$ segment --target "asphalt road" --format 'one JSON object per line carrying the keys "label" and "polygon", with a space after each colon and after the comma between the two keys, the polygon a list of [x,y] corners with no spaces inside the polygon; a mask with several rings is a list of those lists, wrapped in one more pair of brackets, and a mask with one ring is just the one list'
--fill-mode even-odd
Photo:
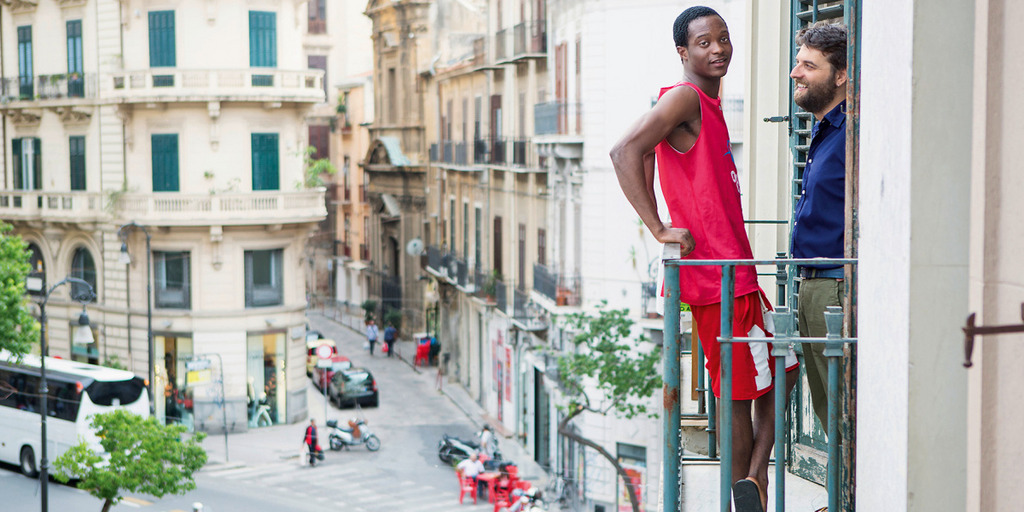
{"label": "asphalt road", "polygon": [[[155,497],[137,494],[111,509],[117,512],[191,512],[193,503],[202,502],[204,512],[244,511],[249,512],[343,510],[347,512],[424,512],[493,510],[482,501],[477,505],[458,503],[458,486],[452,470],[437,459],[436,446],[443,432],[470,438],[476,427],[447,397],[434,389],[434,375],[429,372],[418,373],[402,360],[377,353],[372,359],[362,347],[362,336],[318,315],[310,315],[310,325],[337,342],[339,353],[348,356],[356,366],[365,366],[375,375],[380,391],[380,407],[341,410],[329,404],[327,416],[340,422],[360,415],[383,443],[379,452],[370,452],[362,445],[338,452],[327,451],[325,460],[315,467],[300,463],[299,453],[306,423],[276,426],[229,435],[226,458],[223,436],[211,435],[203,443],[211,460],[196,477],[197,489],[182,496]],[[5,500],[0,510],[15,512],[40,510],[37,480],[25,478],[12,466],[0,467],[0,488]],[[100,511],[102,503],[85,492],[51,481],[49,487],[50,511]],[[308,397],[311,415],[320,427],[321,446],[327,447],[323,396],[310,384]]]}

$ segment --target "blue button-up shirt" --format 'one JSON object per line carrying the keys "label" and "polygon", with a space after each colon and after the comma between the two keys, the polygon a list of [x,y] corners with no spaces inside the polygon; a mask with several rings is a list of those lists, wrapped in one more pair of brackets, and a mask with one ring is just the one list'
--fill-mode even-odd
{"label": "blue button-up shirt", "polygon": [[[812,258],[817,257],[840,258],[844,257],[845,195],[845,111],[846,103],[844,100],[812,127],[812,137],[802,181],[802,192],[797,204],[792,235],[792,253],[794,258]],[[837,265],[822,265],[821,268],[835,268]]]}

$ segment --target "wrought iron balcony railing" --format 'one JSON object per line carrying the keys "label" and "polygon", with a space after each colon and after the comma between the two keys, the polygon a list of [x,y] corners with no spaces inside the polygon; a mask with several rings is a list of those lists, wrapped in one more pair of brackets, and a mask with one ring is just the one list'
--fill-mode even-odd
{"label": "wrought iron balcony railing", "polygon": [[514,56],[517,57],[529,55],[539,55],[546,54],[547,50],[547,43],[546,22],[543,20],[535,20],[537,21],[522,22],[513,26],[514,40]]}
{"label": "wrought iron balcony railing", "polygon": [[566,275],[557,273],[540,264],[534,264],[534,290],[551,300],[558,306],[577,306],[581,304],[581,283],[578,275]]}
{"label": "wrought iron balcony railing", "polygon": [[534,109],[535,135],[569,134],[582,134],[582,105],[578,103],[556,102],[535,103]]}

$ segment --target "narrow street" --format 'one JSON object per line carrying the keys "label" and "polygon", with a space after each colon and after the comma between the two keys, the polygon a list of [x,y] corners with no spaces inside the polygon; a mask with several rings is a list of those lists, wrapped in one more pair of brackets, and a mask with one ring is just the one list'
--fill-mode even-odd
{"label": "narrow street", "polygon": [[[478,428],[452,400],[434,388],[436,370],[432,366],[417,372],[401,360],[378,352],[372,358],[363,348],[363,337],[348,328],[315,313],[309,315],[310,326],[337,342],[339,353],[373,372],[380,390],[380,404],[378,408],[340,409],[328,404],[327,416],[342,423],[355,416],[363,417],[372,431],[381,439],[381,450],[372,453],[361,445],[337,452],[327,450],[328,429],[324,425],[324,397],[310,384],[308,395],[310,415],[317,420],[321,444],[325,449],[325,460],[314,467],[300,463],[299,453],[306,422],[262,428],[228,436],[228,457],[225,461],[224,435],[209,435],[203,443],[209,454],[209,463],[196,477],[198,488],[184,496],[169,496],[159,499],[144,495],[132,496],[112,509],[119,512],[134,510],[158,512],[191,511],[194,502],[204,503],[204,512],[245,510],[257,512],[343,510],[353,512],[425,512],[494,510],[484,499],[474,506],[470,497],[462,506],[458,502],[458,486],[452,469],[443,465],[437,456],[437,443],[444,432],[469,439]],[[0,469],[0,478],[13,511],[39,509],[38,482],[21,476],[12,465]],[[102,503],[84,492],[53,482],[49,483],[51,510],[99,511]]]}

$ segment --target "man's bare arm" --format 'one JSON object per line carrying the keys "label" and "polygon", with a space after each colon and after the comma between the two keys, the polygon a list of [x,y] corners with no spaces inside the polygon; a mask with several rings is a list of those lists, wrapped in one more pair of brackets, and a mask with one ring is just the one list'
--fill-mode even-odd
{"label": "man's bare arm", "polygon": [[677,87],[665,93],[652,110],[644,114],[615,145],[610,153],[619,183],[627,199],[637,212],[654,237],[661,243],[679,243],[683,257],[694,249],[694,244],[689,232],[685,227],[672,227],[660,219],[653,190],[654,168],[653,154],[655,146],[674,130],[687,122],[700,119],[700,107],[698,94],[689,87]]}

